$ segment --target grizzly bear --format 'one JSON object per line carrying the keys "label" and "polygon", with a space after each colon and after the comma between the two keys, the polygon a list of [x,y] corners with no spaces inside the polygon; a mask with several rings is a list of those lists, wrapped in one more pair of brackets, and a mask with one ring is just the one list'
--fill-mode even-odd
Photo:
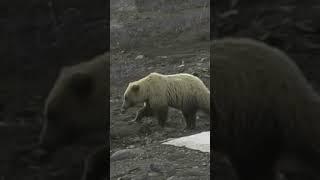
{"label": "grizzly bear", "polygon": [[91,60],[75,65],[63,68],[48,96],[45,102],[44,111],[44,118],[42,131],[40,135],[40,146],[48,150],[54,150],[58,147],[72,142],[78,138],[83,137],[90,134],[99,133],[103,134],[104,142],[107,125],[107,121],[109,109],[109,102],[107,102],[109,78],[109,71],[108,67],[109,61],[109,57],[108,53],[96,57]]}
{"label": "grizzly bear", "polygon": [[215,77],[211,80],[214,93],[211,100],[213,109],[212,120],[212,126],[215,133],[212,140],[215,151],[224,153],[229,156],[231,162],[240,180],[252,180],[275,179],[279,173],[276,170],[276,164],[278,159],[285,154],[290,154],[298,159],[302,162],[306,163],[315,169],[319,167],[320,159],[318,148],[320,141],[320,99],[318,95],[306,79],[301,71],[293,61],[283,52],[258,41],[242,38],[237,39],[229,38],[217,40],[212,41],[210,53],[212,60],[211,76]]}
{"label": "grizzly bear", "polygon": [[152,116],[156,116],[158,120],[159,125],[163,127],[166,123],[168,112],[168,107],[172,107],[181,110],[185,119],[187,129],[194,129],[196,124],[195,120],[197,111],[202,110],[208,114],[210,111],[210,92],[203,82],[197,77],[190,74],[184,73],[169,75],[165,75],[158,73],[152,73],[137,81],[129,83],[124,95],[121,111],[123,114],[127,109],[140,103],[144,103],[144,107],[139,110],[134,121],[140,122],[143,117]]}

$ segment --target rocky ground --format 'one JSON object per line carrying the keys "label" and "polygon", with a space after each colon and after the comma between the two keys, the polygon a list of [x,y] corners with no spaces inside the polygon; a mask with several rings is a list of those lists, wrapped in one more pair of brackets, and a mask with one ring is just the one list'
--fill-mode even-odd
{"label": "rocky ground", "polygon": [[199,151],[192,150],[185,148],[178,148],[174,146],[168,146],[157,143],[152,143],[147,145],[139,146],[139,148],[129,149],[117,151],[111,158],[111,170],[110,168],[111,176],[111,180],[120,178],[123,179],[155,179],[163,180],[161,179],[180,180],[186,179],[189,180],[194,180],[198,179],[209,180],[210,178],[210,157],[208,153],[204,153]]}

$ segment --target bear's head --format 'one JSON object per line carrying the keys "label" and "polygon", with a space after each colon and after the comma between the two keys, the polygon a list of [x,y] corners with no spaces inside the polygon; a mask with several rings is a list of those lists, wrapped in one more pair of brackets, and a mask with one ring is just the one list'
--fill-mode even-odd
{"label": "bear's head", "polygon": [[125,113],[127,109],[136,105],[140,103],[142,103],[146,101],[146,95],[144,91],[143,90],[142,85],[136,82],[132,82],[131,84],[130,82],[124,94],[123,99],[123,103],[121,109],[121,113]]}
{"label": "bear's head", "polygon": [[104,70],[103,74],[102,79],[97,78],[97,75],[89,72],[77,71],[71,68],[64,68],[61,72],[46,100],[44,108],[44,118],[42,131],[40,135],[40,146],[49,151],[53,151],[60,146],[70,143],[78,138],[99,130],[100,129],[105,131],[105,127],[107,115],[106,113],[107,109],[106,94],[106,82],[101,80],[106,79]]}

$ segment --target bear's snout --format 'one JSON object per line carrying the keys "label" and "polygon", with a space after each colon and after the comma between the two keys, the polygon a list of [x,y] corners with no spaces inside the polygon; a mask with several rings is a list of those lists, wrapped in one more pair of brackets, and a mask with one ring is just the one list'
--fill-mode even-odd
{"label": "bear's snout", "polygon": [[128,108],[132,106],[132,104],[128,101],[124,101],[121,107],[120,112],[122,114],[124,114]]}
{"label": "bear's snout", "polygon": [[127,103],[124,102],[121,107],[120,112],[122,114],[124,114],[128,108],[128,107]]}
{"label": "bear's snout", "polygon": [[123,114],[126,112],[126,109],[122,107],[121,106],[120,113]]}

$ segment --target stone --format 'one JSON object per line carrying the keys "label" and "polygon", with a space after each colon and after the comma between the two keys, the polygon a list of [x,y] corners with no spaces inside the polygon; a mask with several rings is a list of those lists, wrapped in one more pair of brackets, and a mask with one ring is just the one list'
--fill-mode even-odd
{"label": "stone", "polygon": [[144,55],[140,55],[136,56],[135,60],[139,60],[144,58]]}
{"label": "stone", "polygon": [[117,151],[111,155],[110,160],[113,161],[117,161],[127,159],[131,159],[139,156],[143,154],[144,154],[145,151],[139,148],[136,148],[132,149],[124,149]]}

